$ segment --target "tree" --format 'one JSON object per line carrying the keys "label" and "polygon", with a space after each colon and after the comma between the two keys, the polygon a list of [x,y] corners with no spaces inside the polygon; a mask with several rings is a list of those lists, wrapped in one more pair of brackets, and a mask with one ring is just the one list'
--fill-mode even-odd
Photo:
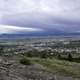
{"label": "tree", "polygon": [[45,51],[43,51],[40,56],[42,58],[47,58],[47,55]]}
{"label": "tree", "polygon": [[57,59],[62,59],[61,55],[59,53],[57,57],[59,58]]}
{"label": "tree", "polygon": [[33,53],[29,52],[27,53],[27,57],[33,57]]}
{"label": "tree", "polygon": [[3,53],[3,48],[0,48],[0,54],[2,57]]}
{"label": "tree", "polygon": [[73,58],[71,54],[69,52],[68,57],[69,62],[70,61],[73,61]]}

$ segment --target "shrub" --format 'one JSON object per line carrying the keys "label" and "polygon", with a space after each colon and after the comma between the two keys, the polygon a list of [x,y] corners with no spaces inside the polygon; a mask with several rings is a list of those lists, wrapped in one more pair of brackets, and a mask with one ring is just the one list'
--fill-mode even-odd
{"label": "shrub", "polygon": [[26,58],[22,58],[20,61],[21,64],[26,65],[30,65],[31,64],[30,60]]}

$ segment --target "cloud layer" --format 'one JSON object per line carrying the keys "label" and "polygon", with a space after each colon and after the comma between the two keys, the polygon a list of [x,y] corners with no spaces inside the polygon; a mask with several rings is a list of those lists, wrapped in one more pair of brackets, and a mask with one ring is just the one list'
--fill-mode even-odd
{"label": "cloud layer", "polygon": [[[19,26],[22,27],[21,30],[25,29],[23,28],[29,26],[31,28],[38,28],[44,30],[48,30],[52,29],[51,30],[56,28],[57,29],[62,30],[60,31],[71,32],[75,32],[80,31],[80,0],[0,0],[0,24],[3,25]],[[13,31],[15,31],[14,29]],[[8,28],[7,29],[8,31]]]}
{"label": "cloud layer", "polygon": [[8,34],[13,33],[22,32],[26,33],[25,32],[27,33],[30,32],[41,31],[43,30],[36,28],[31,28],[27,27],[26,29],[26,27],[22,27],[12,26],[4,25],[0,25],[0,34],[10,33]]}

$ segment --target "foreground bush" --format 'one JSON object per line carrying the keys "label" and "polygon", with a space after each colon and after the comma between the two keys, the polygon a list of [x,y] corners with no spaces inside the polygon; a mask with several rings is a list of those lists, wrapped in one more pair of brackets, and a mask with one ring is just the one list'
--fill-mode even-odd
{"label": "foreground bush", "polygon": [[26,58],[22,58],[20,61],[21,64],[26,65],[31,65],[31,61],[30,60]]}

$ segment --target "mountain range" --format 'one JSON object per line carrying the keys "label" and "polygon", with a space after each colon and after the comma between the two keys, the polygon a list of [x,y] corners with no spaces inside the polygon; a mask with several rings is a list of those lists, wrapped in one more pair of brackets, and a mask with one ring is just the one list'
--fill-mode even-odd
{"label": "mountain range", "polygon": [[60,31],[58,30],[51,30],[49,31],[37,32],[33,32],[29,33],[31,32],[27,33],[22,32],[24,33],[17,33],[13,34],[15,33],[10,34],[6,33],[8,34],[0,34],[0,39],[4,39],[8,38],[6,39],[17,38],[24,38],[28,37],[39,36],[37,37],[42,36],[44,37],[45,35],[46,37],[49,36],[58,36],[56,37],[61,36],[79,36],[80,34],[79,32],[70,32],[72,33],[68,32],[70,33]]}

